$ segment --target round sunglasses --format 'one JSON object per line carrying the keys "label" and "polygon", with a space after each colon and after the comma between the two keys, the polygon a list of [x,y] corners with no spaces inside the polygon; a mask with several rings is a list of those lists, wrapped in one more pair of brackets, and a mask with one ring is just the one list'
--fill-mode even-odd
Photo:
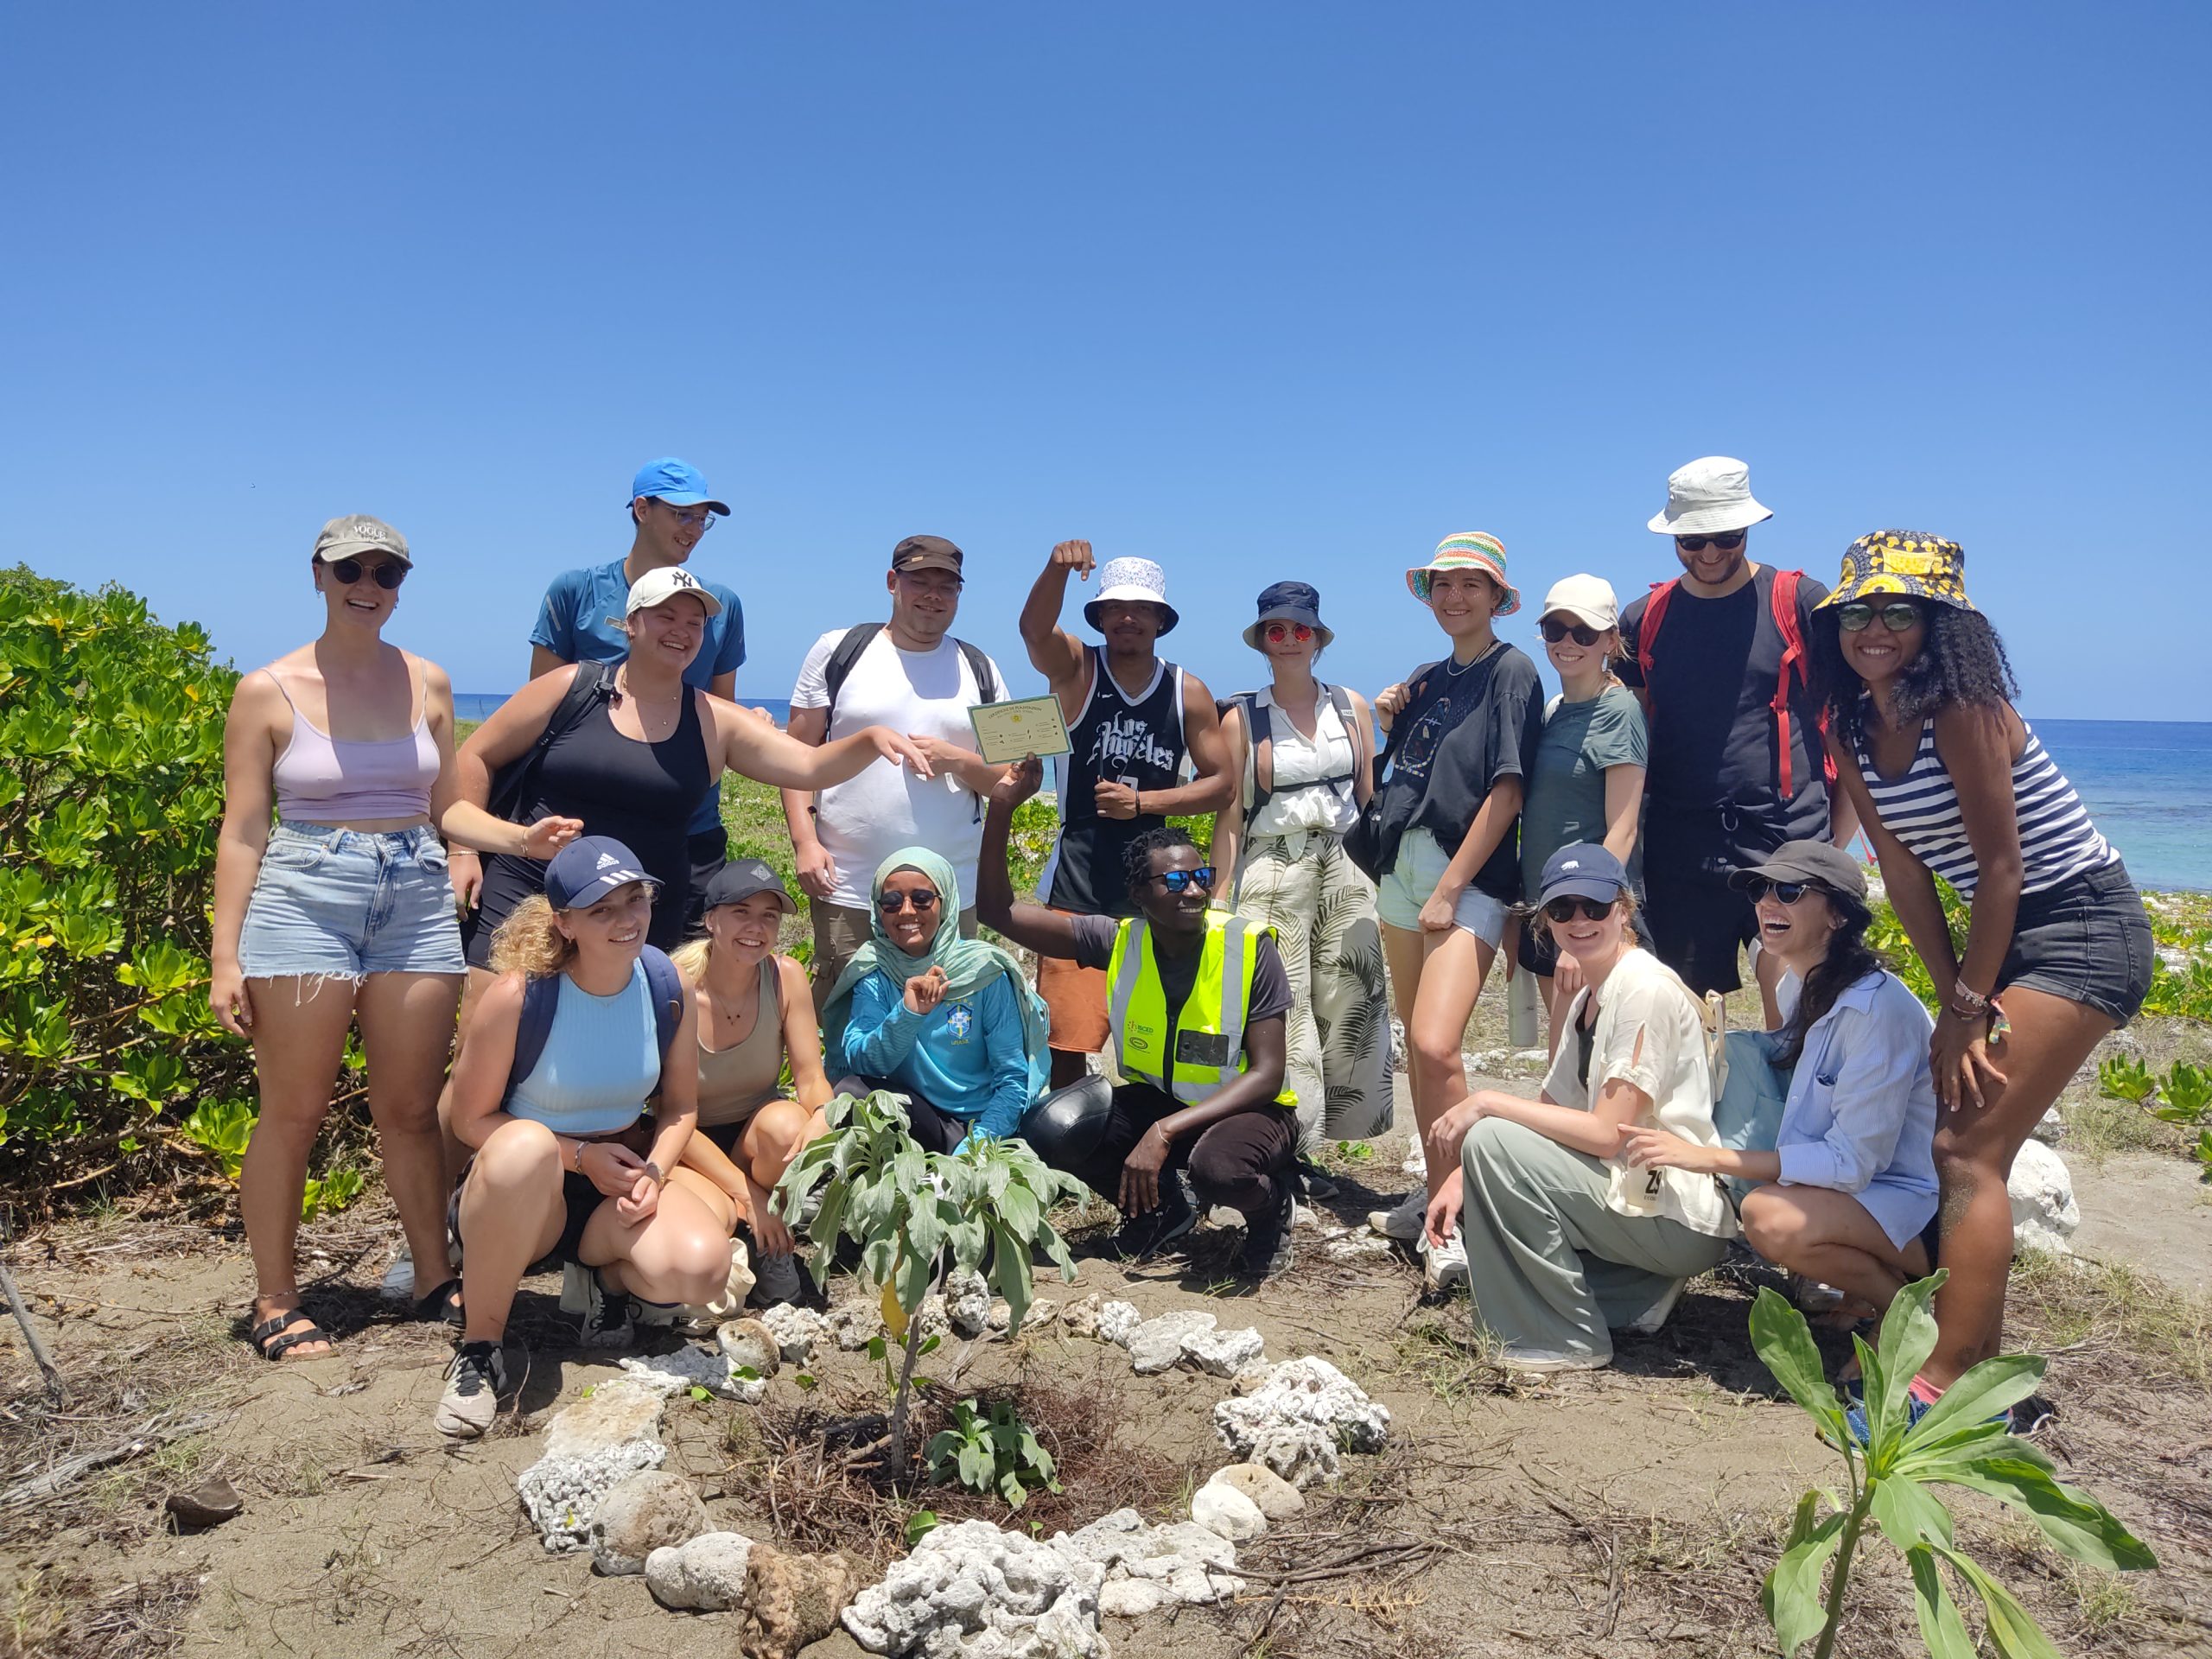
{"label": "round sunglasses", "polygon": [[1194,885],[1210,892],[1214,883],[1215,870],[1208,864],[1189,870],[1172,870],[1159,874],[1154,877],[1170,894],[1180,894]]}
{"label": "round sunglasses", "polygon": [[1838,626],[1844,632],[1859,632],[1866,630],[1878,616],[1889,632],[1908,632],[1922,621],[1922,614],[1918,607],[1909,601],[1900,601],[1889,603],[1879,607],[1865,601],[1847,602],[1836,607]]}
{"label": "round sunglasses", "polygon": [[1268,623],[1264,629],[1263,637],[1270,643],[1280,644],[1289,639],[1303,644],[1314,637],[1313,629],[1303,623],[1291,624],[1277,621]]}
{"label": "round sunglasses", "polygon": [[360,581],[365,573],[372,575],[378,588],[387,592],[397,590],[406,578],[408,568],[395,562],[386,561],[370,566],[355,558],[347,557],[327,563],[326,568],[340,585],[349,587]]}
{"label": "round sunglasses", "polygon": [[934,891],[925,889],[911,892],[886,892],[879,896],[876,902],[880,911],[887,915],[901,913],[910,904],[918,914],[935,907],[939,902],[940,895]]}
{"label": "round sunglasses", "polygon": [[1720,550],[1733,550],[1742,545],[1745,534],[1743,530],[1704,536],[1678,536],[1675,537],[1679,550],[1694,554],[1703,551],[1708,544]]}
{"label": "round sunglasses", "polygon": [[1591,921],[1602,921],[1611,914],[1617,900],[1600,900],[1581,896],[1570,896],[1554,899],[1543,905],[1542,911],[1548,920],[1556,924],[1567,924],[1578,917]]}
{"label": "round sunglasses", "polygon": [[1547,618],[1539,624],[1543,638],[1548,644],[1557,644],[1571,636],[1577,645],[1586,648],[1595,645],[1603,636],[1602,632],[1580,624],[1572,624]]}

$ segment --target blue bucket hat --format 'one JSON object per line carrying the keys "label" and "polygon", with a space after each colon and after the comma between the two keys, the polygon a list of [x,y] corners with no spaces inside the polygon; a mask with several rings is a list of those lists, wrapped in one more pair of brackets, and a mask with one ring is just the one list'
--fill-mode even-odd
{"label": "blue bucket hat", "polygon": [[687,462],[674,457],[663,457],[648,462],[637,472],[626,505],[640,497],[652,497],[677,506],[704,505],[713,514],[727,516],[731,512],[728,505],[710,496],[702,475]]}
{"label": "blue bucket hat", "polygon": [[1319,611],[1319,595],[1315,587],[1301,582],[1287,581],[1272,584],[1259,594],[1257,620],[1243,632],[1243,642],[1255,650],[1262,650],[1262,632],[1269,622],[1279,621],[1305,625],[1314,632],[1319,648],[1325,648],[1333,640],[1333,632],[1320,622]]}

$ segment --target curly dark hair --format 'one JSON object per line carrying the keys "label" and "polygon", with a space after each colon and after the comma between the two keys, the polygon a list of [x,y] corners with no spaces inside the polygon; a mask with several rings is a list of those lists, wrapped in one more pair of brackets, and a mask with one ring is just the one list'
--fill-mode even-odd
{"label": "curly dark hair", "polygon": [[[1953,704],[2012,702],[2019,690],[2000,638],[1984,615],[1941,601],[1916,601],[1927,624],[1922,651],[1901,673],[1895,702],[1899,725],[1910,726]],[[1837,607],[1830,606],[1814,612],[1808,643],[1813,690],[1827,710],[1832,731],[1846,747],[1855,747],[1863,736],[1865,683],[1841,654]]]}
{"label": "curly dark hair", "polygon": [[1150,859],[1155,851],[1188,846],[1196,850],[1196,842],[1185,829],[1165,823],[1147,830],[1132,839],[1124,850],[1124,874],[1131,894],[1141,889],[1152,876]]}
{"label": "curly dark hair", "polygon": [[1792,1018],[1780,1031],[1773,1061],[1778,1066],[1793,1066],[1799,1061],[1807,1033],[1833,1007],[1842,992],[1882,964],[1866,940],[1873,916],[1863,899],[1822,887],[1815,887],[1842,921],[1832,936],[1826,956],[1804,978]]}

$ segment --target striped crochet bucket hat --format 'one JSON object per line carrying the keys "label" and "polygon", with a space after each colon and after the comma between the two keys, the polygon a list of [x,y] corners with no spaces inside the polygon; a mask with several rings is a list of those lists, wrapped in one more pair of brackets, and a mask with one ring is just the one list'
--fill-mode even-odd
{"label": "striped crochet bucket hat", "polygon": [[1423,603],[1428,603],[1431,574],[1441,570],[1477,570],[1491,578],[1505,595],[1492,614],[1498,616],[1509,615],[1521,608],[1521,594],[1508,581],[1506,551],[1499,538],[1485,531],[1452,533],[1440,541],[1427,564],[1407,570],[1406,576],[1410,592]]}

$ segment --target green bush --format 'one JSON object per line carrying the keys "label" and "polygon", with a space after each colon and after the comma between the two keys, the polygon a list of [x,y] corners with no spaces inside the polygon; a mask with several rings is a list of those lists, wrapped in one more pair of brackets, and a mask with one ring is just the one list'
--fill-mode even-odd
{"label": "green bush", "polygon": [[[1889,970],[1899,976],[1932,1013],[1940,1013],[1942,1001],[1925,967],[1891,905],[1885,898],[1873,905],[1874,921],[1867,934],[1868,944]],[[1952,940],[1955,957],[1963,957],[1970,912],[1969,904],[1948,883],[1936,877],[1936,884]]]}
{"label": "green bush", "polygon": [[[238,673],[212,659],[209,636],[195,623],[163,626],[138,597],[112,585],[90,594],[21,568],[0,571],[0,1188],[35,1205],[172,1178],[182,1165],[233,1173],[256,1116],[251,1052],[220,1031],[207,1006],[214,847],[222,813],[222,728]],[[339,1207],[360,1188],[359,1174],[346,1170],[310,1186],[308,1210]]]}

